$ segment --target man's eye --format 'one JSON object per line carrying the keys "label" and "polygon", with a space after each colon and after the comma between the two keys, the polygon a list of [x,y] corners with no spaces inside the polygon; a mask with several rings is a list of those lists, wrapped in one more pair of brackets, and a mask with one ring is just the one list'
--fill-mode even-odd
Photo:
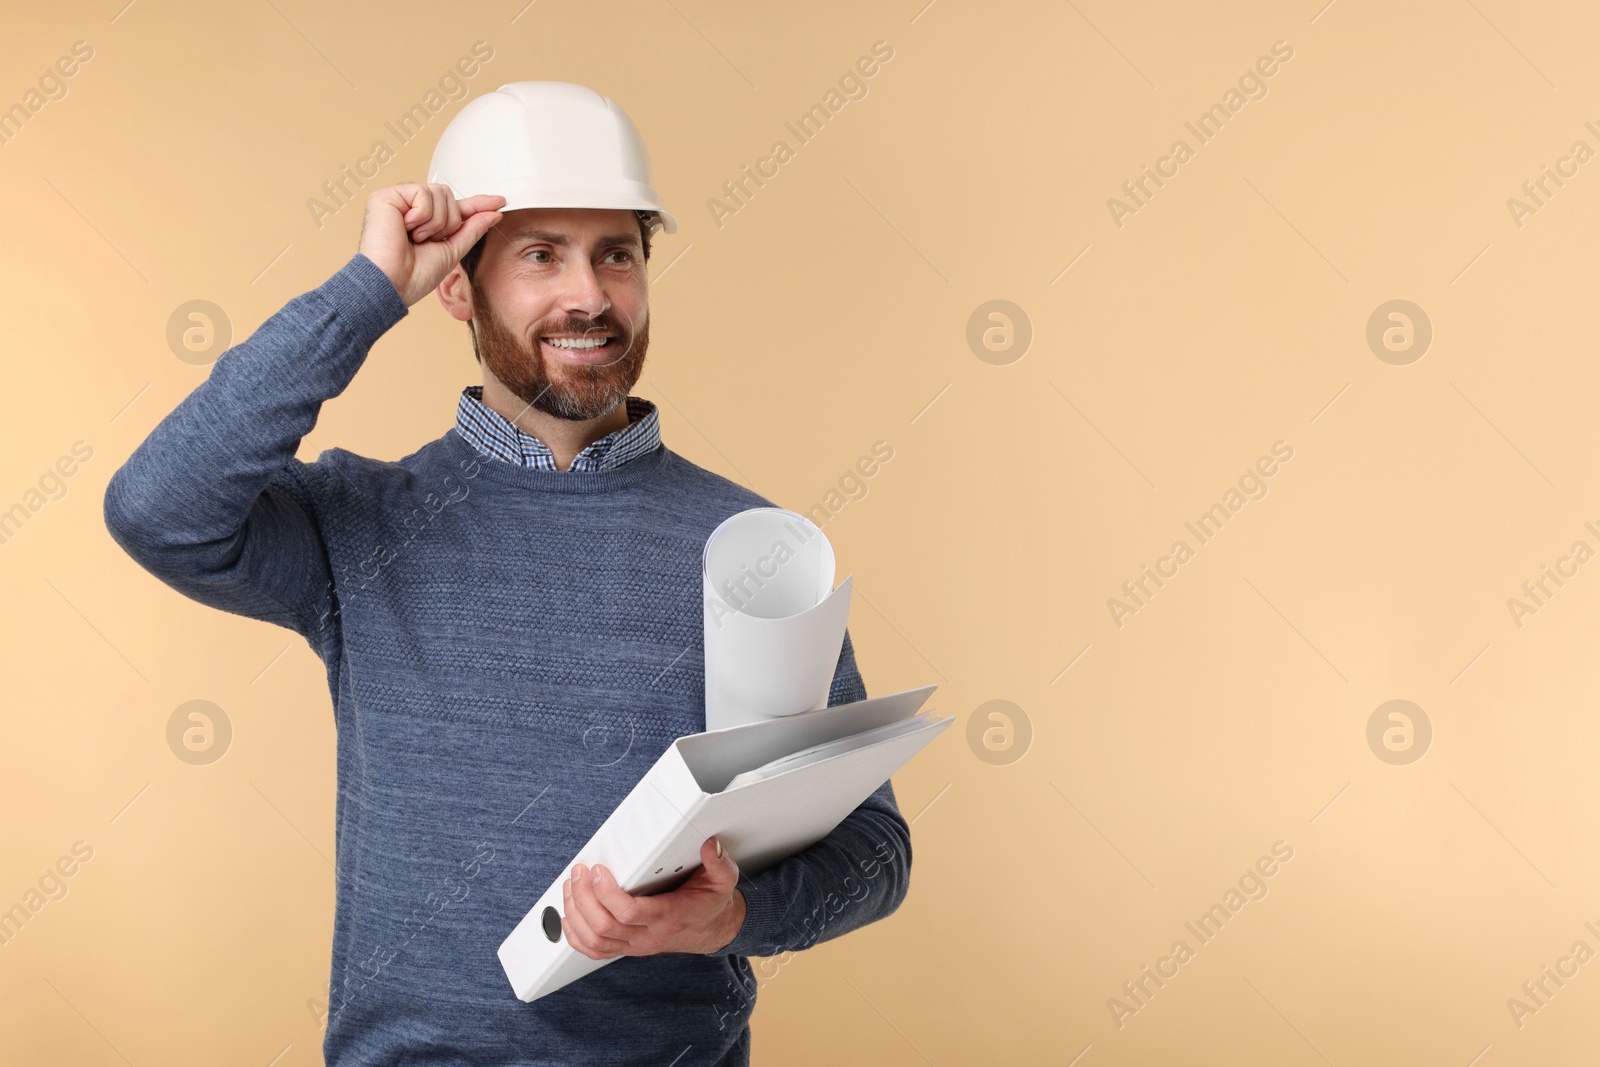
{"label": "man's eye", "polygon": [[[534,249],[525,254],[527,256],[548,256],[552,253],[547,249]],[[548,260],[542,260],[541,262],[548,262]]]}
{"label": "man's eye", "polygon": [[627,261],[632,261],[632,254],[628,250],[619,250],[612,251],[611,255],[616,256],[622,256]]}

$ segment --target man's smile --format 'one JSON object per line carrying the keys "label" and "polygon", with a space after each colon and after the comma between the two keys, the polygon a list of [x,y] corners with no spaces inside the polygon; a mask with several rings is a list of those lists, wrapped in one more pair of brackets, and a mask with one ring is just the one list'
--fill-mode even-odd
{"label": "man's smile", "polygon": [[544,350],[553,352],[563,359],[572,362],[592,365],[611,361],[616,339],[610,335],[581,337],[566,335],[540,337],[541,346]]}

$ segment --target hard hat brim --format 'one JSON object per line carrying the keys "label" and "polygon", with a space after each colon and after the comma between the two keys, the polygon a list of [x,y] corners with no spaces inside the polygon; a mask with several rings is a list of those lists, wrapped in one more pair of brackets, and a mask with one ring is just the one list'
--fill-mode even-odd
{"label": "hard hat brim", "polygon": [[561,208],[634,211],[653,213],[661,218],[663,231],[669,235],[677,232],[677,221],[674,215],[662,207],[654,190],[639,183],[627,183],[610,190],[554,190],[539,186],[533,179],[497,183],[494,187],[465,191],[445,182],[451,189],[452,196],[459,200],[474,195],[498,195],[506,198],[506,204],[499,210],[503,213],[524,209]]}

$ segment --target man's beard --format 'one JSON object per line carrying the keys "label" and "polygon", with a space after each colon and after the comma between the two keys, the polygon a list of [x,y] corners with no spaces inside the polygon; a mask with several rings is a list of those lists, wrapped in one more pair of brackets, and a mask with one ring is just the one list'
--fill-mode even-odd
{"label": "man's beard", "polygon": [[541,412],[570,421],[586,421],[604,416],[624,402],[642,373],[649,342],[648,313],[636,334],[629,323],[606,312],[593,319],[566,318],[540,325],[540,334],[611,336],[607,362],[600,364],[564,363],[558,378],[551,377],[541,341],[535,336],[531,346],[505,328],[484,294],[474,286],[474,306],[479,312],[472,321],[475,348],[485,368],[514,395]]}

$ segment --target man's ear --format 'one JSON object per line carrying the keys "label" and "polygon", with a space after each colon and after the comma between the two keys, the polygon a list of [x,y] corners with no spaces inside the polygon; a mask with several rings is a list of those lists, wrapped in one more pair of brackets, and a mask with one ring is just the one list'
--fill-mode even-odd
{"label": "man's ear", "polygon": [[451,316],[460,321],[470,321],[474,314],[471,287],[463,269],[458,263],[442,280],[435,291],[441,303]]}

